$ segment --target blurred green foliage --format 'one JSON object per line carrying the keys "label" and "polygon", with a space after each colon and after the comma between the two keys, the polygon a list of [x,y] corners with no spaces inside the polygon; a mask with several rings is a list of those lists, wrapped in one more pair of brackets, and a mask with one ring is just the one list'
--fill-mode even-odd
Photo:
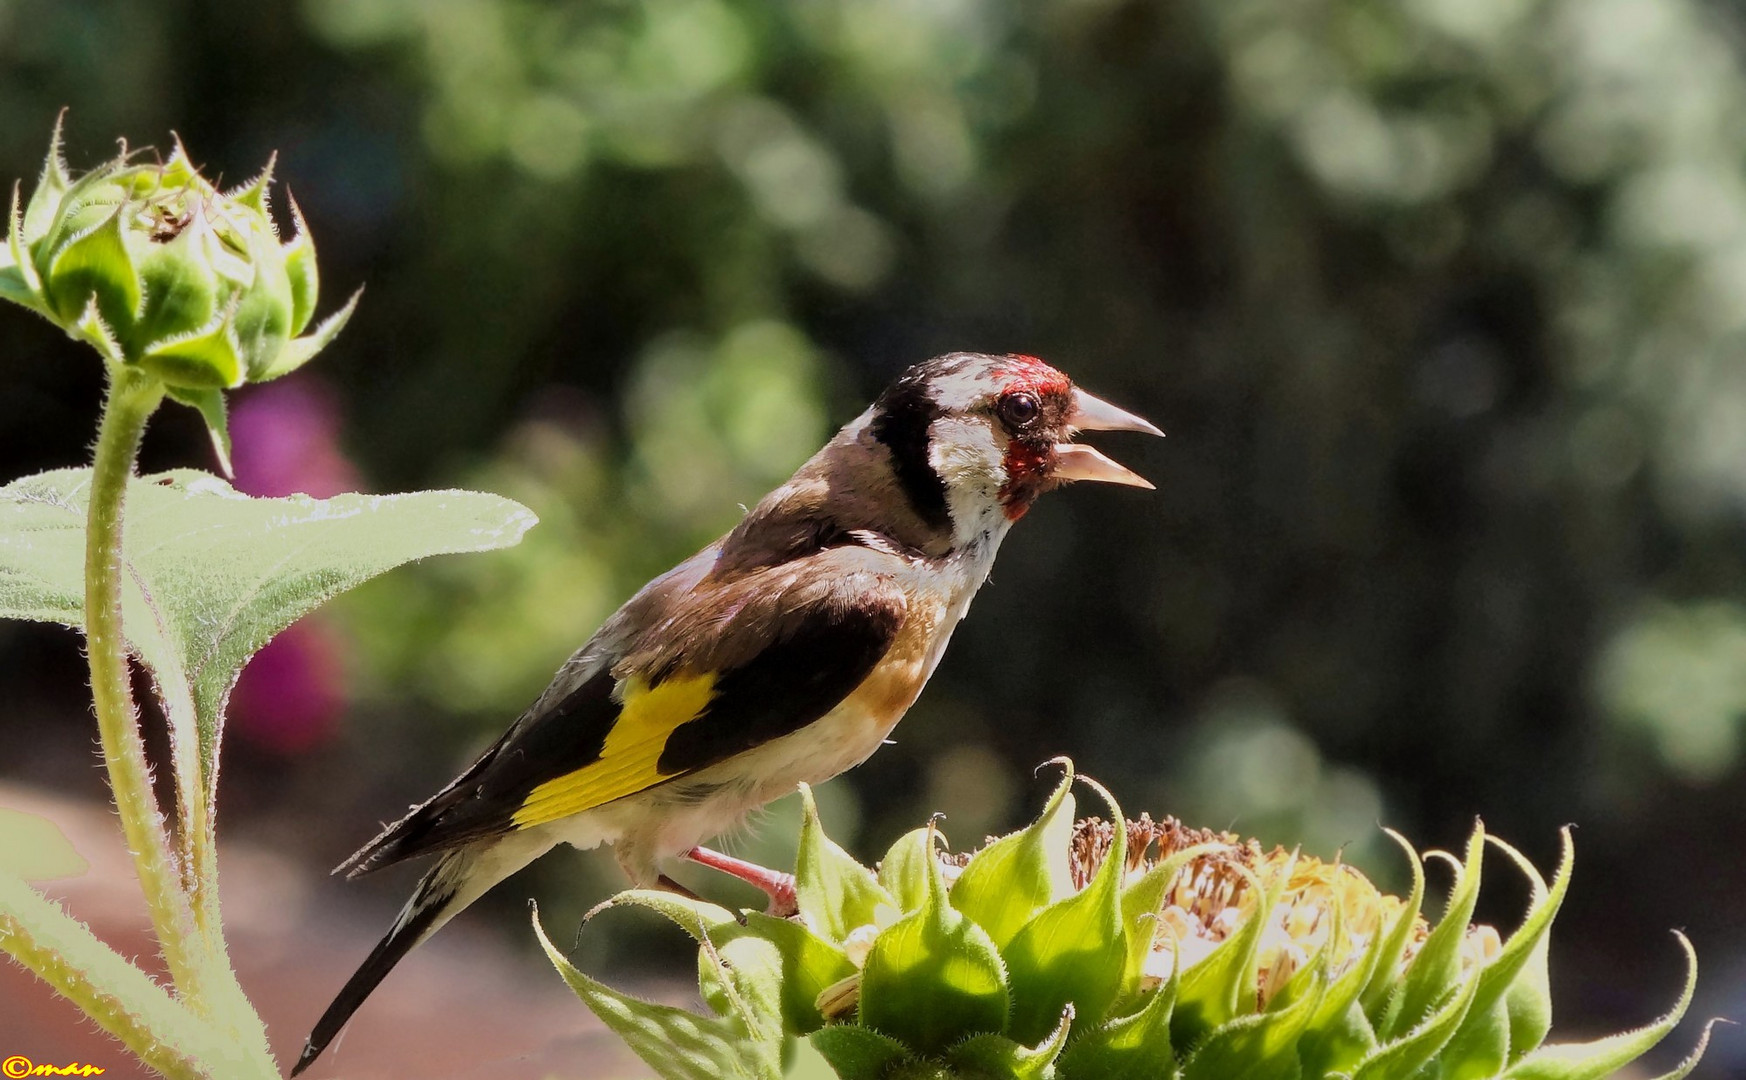
{"label": "blurred green foliage", "polygon": [[[362,591],[344,610],[358,698],[344,743],[250,788],[238,763],[230,797],[260,810],[322,792],[324,817],[305,842],[328,861],[406,798],[419,798],[526,703],[570,649],[639,584],[721,531],[907,363],[954,348],[1034,351],[1171,432],[1164,445],[1115,450],[1160,485],[1156,498],[1077,490],[1053,496],[1021,525],[931,688],[887,748],[842,784],[861,802],[867,853],[939,807],[960,847],[1021,818],[1024,768],[1066,752],[1141,808],[1330,850],[1369,841],[1377,818],[1452,844],[1475,812],[1549,859],[1556,825],[1581,820],[1589,871],[1616,891],[1562,916],[1593,948],[1572,961],[1574,1015],[1614,1027],[1654,1007],[1605,978],[1671,919],[1710,955],[1746,950],[1738,918],[1692,892],[1671,912],[1662,882],[1705,879],[1715,899],[1746,889],[1732,846],[1746,823],[1739,762],[1746,583],[1746,74],[1738,7],[1699,0],[607,0],[332,0],[224,6],[207,0],[0,0],[0,162],[9,176],[33,170],[48,119],[66,104],[74,164],[172,127],[228,167],[282,149],[282,172],[323,241],[324,275],[335,295],[367,283],[368,297],[329,362],[349,452],[378,489],[450,484],[493,489],[532,506],[543,523],[512,556],[425,566]],[[0,404],[0,456],[13,472],[79,459],[92,389],[70,370]],[[8,365],[66,349],[2,312]],[[193,432],[155,449],[161,465],[200,452]],[[50,646],[7,637],[4,656],[40,656]],[[48,664],[30,702],[60,694]]]}

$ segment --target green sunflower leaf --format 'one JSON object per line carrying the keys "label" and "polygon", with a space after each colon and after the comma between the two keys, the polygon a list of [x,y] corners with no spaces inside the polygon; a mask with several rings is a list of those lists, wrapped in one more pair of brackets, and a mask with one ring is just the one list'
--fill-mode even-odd
{"label": "green sunflower leaf", "polygon": [[327,347],[344,328],[355,311],[363,293],[361,287],[352,293],[345,304],[307,333],[292,338],[279,349],[265,367],[250,375],[254,382],[263,382],[278,378],[301,367]]}
{"label": "green sunflower leaf", "polygon": [[23,234],[23,212],[20,205],[20,185],[15,181],[12,191],[7,228],[7,240],[4,252],[0,256],[0,279],[8,283],[0,291],[5,297],[38,312],[42,312],[45,301],[39,294],[40,283]]}
{"label": "green sunflower leaf", "polygon": [[98,225],[68,239],[51,255],[44,277],[44,293],[56,315],[65,322],[77,318],[94,297],[102,319],[124,336],[140,308],[141,284],[123,238],[121,213],[113,211]]}
{"label": "green sunflower leaf", "polygon": [[907,1048],[895,1039],[864,1027],[848,1024],[828,1026],[812,1033],[808,1041],[826,1060],[842,1080],[883,1080],[900,1067],[914,1060]]}
{"label": "green sunflower leaf", "polygon": [[1543,1044],[1552,1026],[1552,1006],[1548,960],[1549,938],[1540,943],[1525,969],[1509,987],[1505,995],[1505,1008],[1509,1026],[1509,1045],[1507,1060],[1512,1065]]}
{"label": "green sunflower leaf", "polygon": [[1385,935],[1380,938],[1380,948],[1361,998],[1363,1010],[1371,1027],[1376,1028],[1384,1018],[1395,990],[1401,960],[1415,930],[1425,892],[1425,878],[1422,860],[1414,847],[1399,833],[1391,829],[1384,829],[1385,833],[1401,847],[1408,857],[1413,883],[1408,899]]}
{"label": "green sunflower leaf", "polygon": [[[1674,932],[1687,957],[1687,975],[1678,1001],[1667,1014],[1643,1028],[1586,1043],[1545,1045],[1525,1056],[1503,1074],[1502,1080],[1602,1080],[1639,1057],[1661,1041],[1682,1019],[1692,1000],[1697,978],[1697,958],[1691,943],[1682,933]],[[1707,1043],[1707,1032],[1697,1051],[1700,1056]],[[1675,1079],[1686,1074],[1677,1069],[1669,1076]],[[1692,1060],[1680,1067],[1686,1071],[1697,1063]]]}
{"label": "green sunflower leaf", "polygon": [[783,959],[775,941],[743,924],[729,911],[707,902],[659,890],[631,890],[621,893],[589,912],[588,920],[607,910],[628,907],[642,908],[658,912],[687,932],[699,945],[699,983],[705,1003],[720,1016],[734,1019],[741,1027],[744,1038],[778,1055],[783,1039]]}
{"label": "green sunflower leaf", "polygon": [[[451,490],[384,496],[349,494],[321,500],[304,497],[251,499],[206,472],[181,470],[135,479],[129,485],[123,549],[122,602],[129,647],[152,672],[169,714],[178,787],[193,805],[211,803],[223,705],[245,662],[280,630],[332,597],[400,564],[431,555],[502,548],[516,543],[536,519],[525,507],[498,496]],[[91,471],[69,468],[26,477],[0,488],[0,617],[82,626],[84,616],[84,533]]]}
{"label": "green sunflower leaf", "polygon": [[1309,968],[1309,982],[1296,1000],[1280,1009],[1239,1017],[1214,1029],[1200,1042],[1182,1068],[1182,1080],[1229,1080],[1238,1076],[1248,1080],[1300,1080],[1302,1070],[1296,1046],[1326,988],[1325,968]]}
{"label": "green sunflower leaf", "polygon": [[1382,1022],[1376,1026],[1384,1043],[1407,1030],[1416,1027],[1437,1008],[1461,979],[1461,947],[1467,935],[1480,888],[1485,835],[1482,824],[1477,823],[1469,839],[1463,861],[1456,868],[1456,879],[1442,919],[1431,931],[1401,979],[1400,988]]}
{"label": "green sunflower leaf", "polygon": [[1193,1045],[1232,1019],[1257,1011],[1257,957],[1259,944],[1266,922],[1291,871],[1288,866],[1276,878],[1277,884],[1269,890],[1249,868],[1233,863],[1229,868],[1245,878],[1256,902],[1237,929],[1204,959],[1185,973],[1173,1020],[1173,1036],[1178,1045]]}
{"label": "green sunflower leaf", "polygon": [[[1331,980],[1317,1005],[1300,1041],[1299,1056],[1307,1076],[1325,1076],[1337,1072],[1346,1073],[1377,1046],[1377,1038],[1358,1000],[1369,980],[1383,948],[1384,935],[1379,932],[1372,935],[1362,955],[1351,961],[1344,971]],[[1334,920],[1323,953],[1330,958],[1344,955],[1351,943],[1341,907],[1335,906],[1332,913]]]}
{"label": "green sunflower leaf", "polygon": [[939,1055],[952,1045],[977,1034],[1006,1032],[1009,1008],[1007,976],[1001,957],[985,930],[949,905],[937,862],[928,870],[929,891],[921,907],[886,928],[875,940],[863,966],[859,1003],[859,1022],[925,1055]]}
{"label": "green sunflower leaf", "polygon": [[928,861],[938,859],[935,843],[939,833],[931,827],[922,827],[907,833],[892,845],[879,866],[877,878],[880,884],[895,901],[901,912],[913,911],[921,906],[926,897],[928,885]]}
{"label": "green sunflower leaf", "polygon": [[228,478],[234,476],[232,460],[232,447],[228,426],[228,408],[223,392],[215,389],[199,390],[170,386],[165,389],[170,398],[199,412],[207,427],[209,437],[222,474]]}
{"label": "green sunflower leaf", "polygon": [[1059,758],[1065,772],[1038,819],[1026,828],[998,839],[974,854],[951,888],[952,904],[982,927],[998,945],[1004,947],[1027,921],[1045,906],[1070,894],[1072,884],[1065,864],[1074,818],[1074,801],[1070,790],[1073,778],[1072,762]]}
{"label": "green sunflower leaf", "polygon": [[[29,871],[33,860],[27,851],[24,858],[7,858],[0,867],[0,949],[87,1012],[93,1024],[137,1048],[145,1066],[167,1076],[268,1077],[278,1075],[263,1043],[253,1044],[213,1025],[211,1017],[198,1014],[50,899],[27,884],[11,869],[21,861]],[[69,851],[55,853],[56,859],[79,856]]]}
{"label": "green sunflower leaf", "polygon": [[0,300],[6,300],[34,310],[39,306],[35,292],[31,287],[22,269],[15,265],[0,266]]}
{"label": "green sunflower leaf", "polygon": [[1438,1007],[1421,1023],[1394,1040],[1379,1047],[1364,1059],[1352,1073],[1352,1080],[1409,1080],[1434,1059],[1454,1035],[1468,1014],[1479,980],[1475,973],[1458,985]]}
{"label": "green sunflower leaf", "polygon": [[813,932],[798,921],[774,918],[757,912],[746,912],[746,930],[772,942],[780,953],[782,1006],[785,1021],[791,1033],[803,1034],[819,1029],[825,1022],[816,1004],[821,992],[856,972],[855,967],[843,950]]}
{"label": "green sunflower leaf", "polygon": [[1684,1060],[1673,1069],[1652,1079],[1654,1080],[1684,1080],[1702,1059],[1707,1049],[1715,1024],[1731,1022],[1720,1018],[1713,1018],[1705,1024],[1697,1044]]}
{"label": "green sunflower leaf", "polygon": [[235,294],[235,306],[228,321],[251,382],[261,382],[284,372],[277,366],[292,336],[290,328],[294,304],[292,286],[274,239],[252,232],[248,236],[252,280]]}
{"label": "green sunflower leaf", "polygon": [[1108,792],[1094,782],[1082,777],[1109,805],[1113,832],[1111,848],[1091,881],[1078,894],[1048,906],[1024,924],[1000,952],[1005,961],[1013,999],[1009,1035],[1025,1045],[1045,1038],[1069,1003],[1087,1025],[1102,1022],[1121,990],[1128,953],[1121,906],[1121,885],[1126,866],[1127,845],[1125,824],[1120,808]]}
{"label": "green sunflower leaf", "polygon": [[153,343],[137,359],[138,365],[170,386],[198,390],[212,390],[232,388],[241,384],[246,370],[228,320],[221,318],[207,326],[184,335]]}
{"label": "green sunflower leaf", "polygon": [[198,252],[204,226],[185,228],[167,242],[147,244],[137,264],[141,290],[149,302],[143,305],[140,319],[122,338],[130,358],[146,352],[154,342],[188,334],[210,325],[219,314],[221,292],[218,277],[209,261]]}
{"label": "green sunflower leaf", "polygon": [[[1562,830],[1562,856],[1550,890],[1536,869],[1517,849],[1490,835],[1487,840],[1510,857],[1529,879],[1532,891],[1531,908],[1518,929],[1480,973],[1480,980],[1469,1016],[1444,1053],[1444,1080],[1482,1080],[1500,1073],[1511,1057],[1515,1039],[1507,994],[1525,974],[1533,986],[1539,981],[1530,967],[1537,964],[1539,975],[1544,973],[1549,928],[1567,892],[1573,868],[1574,848],[1569,828]],[[1534,1037],[1530,1031],[1523,1030],[1523,1039]],[[1549,998],[1541,1015],[1549,1015]],[[1520,1058],[1531,1046],[1513,1055]]]}
{"label": "green sunflower leaf", "polygon": [[946,1062],[964,1075],[995,1078],[999,1080],[1050,1080],[1055,1074],[1053,1066],[1066,1043],[1075,1012],[1070,1004],[1064,1010],[1050,1035],[1037,1046],[1029,1047],[1003,1035],[991,1034],[976,1036],[952,1048],[945,1056]]}
{"label": "green sunflower leaf", "polygon": [[1376,1049],[1378,1041],[1368,1019],[1359,1005],[1349,997],[1344,1009],[1330,1010],[1329,1005],[1342,990],[1340,979],[1325,995],[1300,1044],[1300,1058],[1306,1076],[1321,1076],[1348,1075],[1357,1064]]}
{"label": "green sunflower leaf", "polygon": [[547,956],[570,987],[593,1012],[665,1080],[780,1080],[780,1053],[772,1053],[768,1044],[752,1036],[742,1018],[730,1016],[705,1017],[676,1007],[646,1001],[618,992],[581,972],[550,942],[535,912],[532,925]]}
{"label": "green sunflower leaf", "polygon": [[1126,934],[1127,952],[1122,981],[1122,995],[1129,998],[1138,992],[1145,960],[1152,950],[1158,930],[1157,918],[1169,889],[1181,872],[1196,859],[1225,849],[1225,845],[1215,843],[1192,846],[1162,859],[1137,880],[1123,890],[1121,900],[1122,916]]}
{"label": "green sunflower leaf", "polygon": [[311,319],[319,298],[319,273],[311,234],[295,199],[289,201],[295,229],[294,237],[281,247],[293,301],[293,309],[290,328],[291,335],[301,334]]}
{"label": "green sunflower leaf", "polygon": [[25,239],[34,240],[48,230],[58,205],[72,184],[63,153],[62,124],[65,116],[58,116],[51,137],[51,144],[39,179],[21,216],[22,232]]}
{"label": "green sunflower leaf", "polygon": [[[1554,911],[1545,914],[1546,926],[1541,928],[1522,968],[1508,985],[1504,998],[1509,1027],[1508,1062],[1512,1064],[1541,1045],[1551,1027],[1552,1011],[1548,964],[1549,950],[1549,924]],[[1511,947],[1521,938],[1541,906],[1561,904],[1573,864],[1575,847],[1567,827],[1561,833],[1563,852],[1552,892],[1558,894],[1555,901],[1541,901],[1549,892],[1537,869],[1514,849],[1494,839],[1494,843],[1512,857],[1532,884],[1534,908],[1510,942]]]}
{"label": "green sunflower leaf", "polygon": [[1180,985],[1180,971],[1173,968],[1170,980],[1146,998],[1141,1008],[1132,1014],[1114,1019],[1081,1034],[1067,1049],[1060,1060],[1059,1073],[1068,1080],[1175,1080],[1179,1072],[1171,1036],[1171,1020]]}
{"label": "green sunflower leaf", "polygon": [[1441,1053],[1442,1075],[1449,1080],[1484,1080],[1498,1075],[1507,1065],[1509,1057],[1509,1013],[1501,998],[1482,1010],[1477,1003],[1471,1007],[1457,1035]]}
{"label": "green sunflower leaf", "polygon": [[816,933],[838,945],[857,927],[875,923],[874,912],[881,904],[896,907],[895,902],[871,873],[825,834],[810,787],[802,783],[803,820],[795,871],[797,904],[803,921]]}

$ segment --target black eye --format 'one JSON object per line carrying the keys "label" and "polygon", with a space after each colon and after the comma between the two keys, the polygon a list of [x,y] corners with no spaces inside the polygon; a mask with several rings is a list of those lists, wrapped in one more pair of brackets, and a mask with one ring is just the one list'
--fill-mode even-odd
{"label": "black eye", "polygon": [[1037,420],[1040,412],[1040,406],[1036,397],[1028,393],[1018,392],[1002,396],[997,407],[1000,418],[1008,428],[1016,431],[1028,428]]}

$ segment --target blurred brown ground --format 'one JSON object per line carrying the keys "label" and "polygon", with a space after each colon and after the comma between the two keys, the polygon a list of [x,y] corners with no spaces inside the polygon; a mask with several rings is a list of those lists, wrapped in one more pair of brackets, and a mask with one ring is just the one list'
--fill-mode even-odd
{"label": "blurred brown ground", "polygon": [[[568,991],[549,967],[527,956],[505,954],[463,917],[404,961],[367,1003],[336,1045],[306,1075],[311,1080],[398,1080],[404,1078],[599,1080],[648,1076],[648,1071]],[[382,930],[380,913],[330,899],[314,888],[306,873],[276,855],[244,845],[221,845],[223,908],[231,956],[243,986],[266,1021],[273,1052],[283,1066],[294,1060],[309,1027]],[[68,800],[39,789],[0,783],[0,805],[41,815],[55,821],[91,866],[84,876],[45,883],[42,888],[119,952],[156,972],[156,951],[140,892],[111,808]],[[59,1067],[75,1061],[101,1066],[109,1078],[152,1077],[116,1042],[24,969],[12,963],[0,965],[0,1057],[16,1054]]]}

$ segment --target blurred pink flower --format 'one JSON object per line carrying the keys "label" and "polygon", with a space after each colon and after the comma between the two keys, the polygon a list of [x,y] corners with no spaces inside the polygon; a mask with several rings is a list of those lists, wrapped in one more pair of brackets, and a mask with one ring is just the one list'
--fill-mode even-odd
{"label": "blurred pink flower", "polygon": [[305,375],[296,380],[273,383],[239,393],[230,418],[236,488],[251,495],[273,497],[302,493],[322,498],[358,488],[358,472],[338,445],[339,413],[334,394],[323,384]]}
{"label": "blurred pink flower", "polygon": [[348,698],[343,660],[344,638],[329,622],[316,617],[305,619],[284,630],[250,660],[231,696],[227,726],[229,731],[261,749],[294,756],[320,746],[336,735]]}
{"label": "blurred pink flower", "polygon": [[[238,394],[230,419],[236,489],[255,496],[277,497],[298,493],[324,498],[358,488],[358,472],[338,445],[339,412],[333,392],[307,373],[296,380],[272,383]],[[248,663],[231,697],[228,725],[233,733],[264,749],[293,756],[321,745],[336,733],[348,699],[343,661],[344,639],[338,630],[318,616],[302,620],[277,636]]]}

